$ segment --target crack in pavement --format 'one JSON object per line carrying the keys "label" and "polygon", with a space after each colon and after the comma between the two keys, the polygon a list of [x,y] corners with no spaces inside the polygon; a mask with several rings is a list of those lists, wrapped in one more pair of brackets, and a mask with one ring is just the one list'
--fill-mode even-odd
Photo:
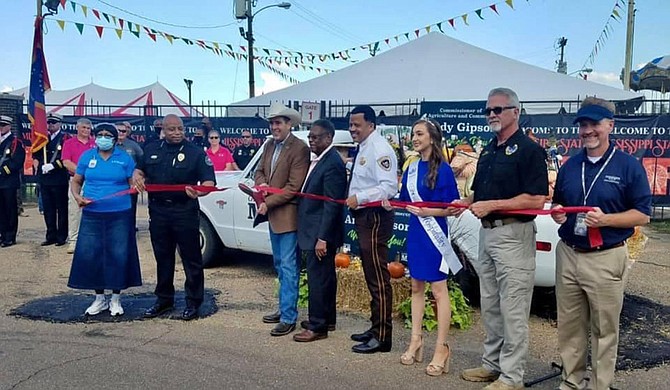
{"label": "crack in pavement", "polygon": [[14,389],[18,386],[30,380],[37,375],[43,372],[50,370],[54,368],[62,367],[68,364],[76,362],[87,359],[98,357],[110,353],[110,350],[105,352],[100,352],[92,355],[80,357],[72,359],[45,367],[39,369],[27,376],[27,377],[20,380],[14,384],[10,386],[10,389]]}

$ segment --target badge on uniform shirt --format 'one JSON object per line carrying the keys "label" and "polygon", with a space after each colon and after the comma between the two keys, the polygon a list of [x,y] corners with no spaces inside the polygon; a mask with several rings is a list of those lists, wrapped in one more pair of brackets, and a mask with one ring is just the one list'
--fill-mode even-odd
{"label": "badge on uniform shirt", "polygon": [[255,150],[251,149],[249,154],[251,155],[249,156],[253,156],[255,152]]}
{"label": "badge on uniform shirt", "polygon": [[213,166],[213,163],[211,159],[207,154],[205,157],[205,161],[206,165],[211,166]]}
{"label": "badge on uniform shirt", "polygon": [[6,155],[10,155],[11,153],[11,151],[8,147],[5,152]]}
{"label": "badge on uniform shirt", "polygon": [[97,164],[97,160],[96,159],[92,159],[89,161],[88,168],[94,169],[92,168],[95,168]]}
{"label": "badge on uniform shirt", "polygon": [[387,171],[390,171],[391,167],[391,162],[390,157],[386,156],[384,156],[377,160],[378,164],[382,167],[381,168]]}
{"label": "badge on uniform shirt", "polygon": [[360,165],[363,166],[366,164],[366,159],[364,157],[360,157],[359,162]]}
{"label": "badge on uniform shirt", "polygon": [[586,217],[586,213],[581,212],[583,213],[578,213],[576,216],[576,220],[574,228],[574,233],[576,236],[580,236],[585,237],[587,234],[587,227],[585,221]]}
{"label": "badge on uniform shirt", "polygon": [[62,148],[63,147],[59,144],[57,147],[57,149],[59,152]]}
{"label": "badge on uniform shirt", "polygon": [[158,158],[158,156],[156,155],[152,155],[151,154],[150,159],[154,160]]}
{"label": "badge on uniform shirt", "polygon": [[182,153],[179,153],[177,156],[177,160],[180,162],[184,161],[185,157],[186,156]]}
{"label": "badge on uniform shirt", "polygon": [[509,156],[516,152],[518,149],[518,145],[516,144],[509,146],[505,149],[505,154]]}

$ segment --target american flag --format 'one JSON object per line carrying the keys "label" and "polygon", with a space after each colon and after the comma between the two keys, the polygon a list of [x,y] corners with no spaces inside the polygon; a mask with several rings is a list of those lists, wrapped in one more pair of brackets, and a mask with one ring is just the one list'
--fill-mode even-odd
{"label": "american flag", "polygon": [[32,144],[31,152],[35,152],[41,149],[47,144],[49,139],[46,120],[45,97],[45,92],[51,89],[43,48],[43,40],[42,27],[43,17],[37,16],[35,22],[35,29],[33,45],[30,84],[28,114],[32,126],[31,137]]}

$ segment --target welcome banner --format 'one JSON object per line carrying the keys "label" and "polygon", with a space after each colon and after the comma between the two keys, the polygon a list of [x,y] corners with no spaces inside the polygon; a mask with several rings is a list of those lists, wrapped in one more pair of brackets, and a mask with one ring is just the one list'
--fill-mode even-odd
{"label": "welcome banner", "polygon": [[[636,157],[645,168],[654,198],[654,204],[670,203],[670,115],[660,115],[656,116],[615,116],[615,126],[610,137],[617,148]],[[444,137],[452,143],[461,143],[466,142],[473,145],[480,141],[485,145],[493,137],[484,115],[485,102],[422,102],[421,113],[438,121],[441,125]],[[582,149],[578,126],[572,123],[576,114],[538,114],[536,115],[521,115],[520,126],[525,133],[530,132],[544,148],[548,148],[554,143],[558,152],[565,160]]]}

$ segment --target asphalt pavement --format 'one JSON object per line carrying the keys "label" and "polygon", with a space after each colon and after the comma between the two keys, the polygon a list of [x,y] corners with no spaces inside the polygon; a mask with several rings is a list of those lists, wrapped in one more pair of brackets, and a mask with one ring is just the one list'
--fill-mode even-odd
{"label": "asphalt pavement", "polygon": [[[0,389],[66,389],[70,388],[125,389],[233,389],[308,389],[377,388],[479,389],[483,386],[459,379],[459,371],[479,364],[483,334],[479,316],[471,331],[451,330],[449,338],[453,353],[450,373],[434,379],[423,373],[433,351],[435,334],[427,335],[426,361],[412,366],[402,366],[398,360],[409,338],[409,331],[402,328],[400,321],[394,324],[394,347],[390,353],[362,355],[352,353],[349,334],[367,329],[368,323],[363,315],[339,313],[337,328],[327,339],[311,343],[295,343],[290,336],[272,337],[268,334],[272,326],[261,322],[261,316],[274,309],[274,277],[271,260],[265,256],[231,255],[226,265],[206,271],[206,285],[214,310],[206,317],[189,322],[165,318],[146,320],[132,318],[91,321],[77,315],[91,298],[87,293],[66,288],[71,256],[65,253],[65,247],[39,247],[43,232],[43,223],[35,209],[28,209],[29,216],[20,220],[19,245],[0,251]],[[527,365],[527,381],[552,372],[551,361],[556,361],[555,322],[534,316],[531,320],[531,349]],[[150,296],[155,282],[155,267],[144,219],[140,217],[139,243],[144,286],[128,290],[121,300],[137,309],[142,305],[136,298]],[[617,387],[621,389],[664,389],[670,381],[670,369],[667,363],[648,369],[635,369],[617,373]],[[58,311],[72,312],[70,320],[54,322],[48,318],[30,318],[17,313],[17,309],[60,296]],[[667,235],[649,240],[647,249],[655,258],[643,256],[640,270],[648,273],[645,263],[667,276],[669,241]],[[539,389],[554,389],[559,382],[555,378],[532,387]],[[179,265],[175,276],[177,289],[182,291],[183,273]],[[643,290],[635,285],[633,289],[637,294]],[[306,318],[306,311],[301,309],[301,319]],[[658,288],[668,287],[665,281]]]}

